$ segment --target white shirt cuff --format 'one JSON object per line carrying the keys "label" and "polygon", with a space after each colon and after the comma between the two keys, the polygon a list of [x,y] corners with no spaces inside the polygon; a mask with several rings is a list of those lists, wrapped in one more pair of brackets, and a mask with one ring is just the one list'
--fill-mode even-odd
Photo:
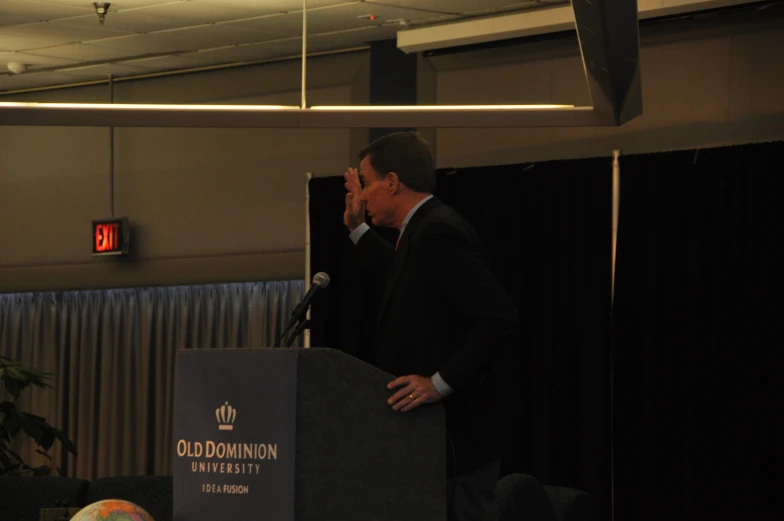
{"label": "white shirt cuff", "polygon": [[453,393],[454,391],[443,379],[437,371],[431,378],[431,380],[439,395],[443,398]]}
{"label": "white shirt cuff", "polygon": [[353,243],[356,245],[361,238],[370,228],[367,223],[362,223],[351,232],[349,236]]}

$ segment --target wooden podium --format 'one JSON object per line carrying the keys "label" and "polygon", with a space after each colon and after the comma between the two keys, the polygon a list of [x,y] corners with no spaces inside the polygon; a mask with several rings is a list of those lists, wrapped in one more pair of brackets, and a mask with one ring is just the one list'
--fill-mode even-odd
{"label": "wooden podium", "polygon": [[440,405],[425,406],[407,413],[394,412],[386,401],[392,393],[385,387],[394,377],[337,350],[322,348],[302,349],[214,349],[182,350],[178,353],[175,380],[174,463],[174,521],[212,521],[219,519],[273,521],[446,521],[446,438],[443,409]]}

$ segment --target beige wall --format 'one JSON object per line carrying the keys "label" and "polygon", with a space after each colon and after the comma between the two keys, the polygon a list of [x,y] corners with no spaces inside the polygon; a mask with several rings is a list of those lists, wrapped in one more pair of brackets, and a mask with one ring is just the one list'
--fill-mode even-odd
{"label": "beige wall", "polygon": [[[177,129],[122,128],[115,131],[116,214],[130,217],[136,226],[135,258],[131,260],[92,258],[87,235],[91,220],[109,216],[109,130],[104,128],[0,127],[0,292],[300,278],[304,275],[304,173],[341,174],[367,139],[367,130]],[[784,139],[784,69],[781,54],[784,44],[784,18],[736,16],[679,22],[643,28],[641,38],[644,115],[620,128],[428,130],[441,167],[499,164],[561,158],[609,155],[615,147],[629,153]],[[419,60],[421,102],[456,103],[548,102],[586,104],[590,103],[575,40],[561,39]],[[299,103],[299,62],[280,63],[116,84],[116,102]],[[322,104],[368,103],[369,91],[369,57],[367,51],[312,59],[309,68],[309,100]],[[14,98],[44,101],[108,101],[105,85],[31,94]]]}
{"label": "beige wall", "polygon": [[[784,139],[784,17],[769,15],[764,11],[753,15],[731,14],[723,17],[646,26],[641,29],[641,68],[644,114],[621,127],[607,128],[495,129],[439,129],[437,133],[437,157],[439,167],[452,167],[515,163],[551,159],[611,155],[615,147],[626,153],[635,153]],[[589,106],[590,101],[576,38],[549,41],[429,58],[436,77],[435,96],[440,104],[480,103],[565,103]]]}
{"label": "beige wall", "polygon": [[[132,219],[135,237],[133,261],[91,257],[89,238],[90,220],[110,216],[110,173],[109,128],[0,127],[0,291],[199,283],[304,277],[305,194],[306,172],[324,175],[342,173],[356,155],[356,150],[367,138],[367,132],[344,130],[296,129],[181,129],[115,128],[115,214]],[[115,102],[138,102],[299,104],[299,62],[282,62],[263,66],[115,84]],[[312,59],[309,69],[309,102],[316,104],[368,103],[368,53],[362,52]],[[15,97],[47,101],[107,101],[109,88],[96,86]]]}

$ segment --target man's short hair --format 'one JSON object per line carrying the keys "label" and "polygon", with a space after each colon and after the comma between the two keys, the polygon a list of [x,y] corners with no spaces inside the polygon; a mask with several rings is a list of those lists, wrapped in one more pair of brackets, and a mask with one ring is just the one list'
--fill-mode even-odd
{"label": "man's short hair", "polygon": [[418,132],[409,131],[392,133],[377,139],[362,149],[359,155],[360,161],[367,156],[372,166],[381,177],[393,171],[397,174],[401,182],[410,189],[417,192],[432,194],[435,190],[436,182],[433,157],[429,145]]}

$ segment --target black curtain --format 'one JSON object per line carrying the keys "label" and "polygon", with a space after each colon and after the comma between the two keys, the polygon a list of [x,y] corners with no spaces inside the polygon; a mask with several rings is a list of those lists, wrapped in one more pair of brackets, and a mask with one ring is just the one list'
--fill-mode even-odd
{"label": "black curtain", "polygon": [[[595,495],[598,519],[610,519],[610,434],[613,438],[615,520],[784,519],[784,423],[781,418],[778,352],[782,344],[779,319],[782,209],[776,176],[784,171],[784,143],[776,143],[621,157],[621,197],[615,303],[610,315],[610,163],[608,158],[440,171],[437,195],[464,215],[483,237],[496,273],[517,304],[524,324],[518,348],[508,362],[510,440],[503,472],[528,472],[544,482],[581,488]],[[335,283],[314,306],[314,345],[337,346],[361,357],[365,316],[374,312],[352,276],[351,244],[342,223],[344,193],[342,178],[325,178],[311,183],[312,260],[314,269],[330,272]],[[608,408],[610,373],[614,374],[612,412]]]}
{"label": "black curtain", "polygon": [[[503,473],[524,472],[535,476],[544,483],[579,488],[594,495],[601,518],[607,518],[609,507],[609,377],[608,325],[610,293],[611,158],[594,159],[439,171],[437,196],[460,212],[475,227],[485,244],[493,270],[518,306],[522,322],[521,336],[503,364],[504,403],[507,423]],[[333,283],[313,304],[312,345],[339,348],[361,357],[369,317],[376,311],[352,276],[351,243],[342,222],[345,193],[342,177],[314,178],[310,185],[311,258],[313,271],[327,271]],[[396,236],[395,231],[384,231],[391,242]]]}
{"label": "black curtain", "polygon": [[622,157],[616,298],[614,312],[615,342],[616,520],[659,521],[665,519],[712,520],[784,519],[782,437],[778,352],[782,345],[778,322],[782,207],[777,179],[784,171],[784,143],[777,143]]}

